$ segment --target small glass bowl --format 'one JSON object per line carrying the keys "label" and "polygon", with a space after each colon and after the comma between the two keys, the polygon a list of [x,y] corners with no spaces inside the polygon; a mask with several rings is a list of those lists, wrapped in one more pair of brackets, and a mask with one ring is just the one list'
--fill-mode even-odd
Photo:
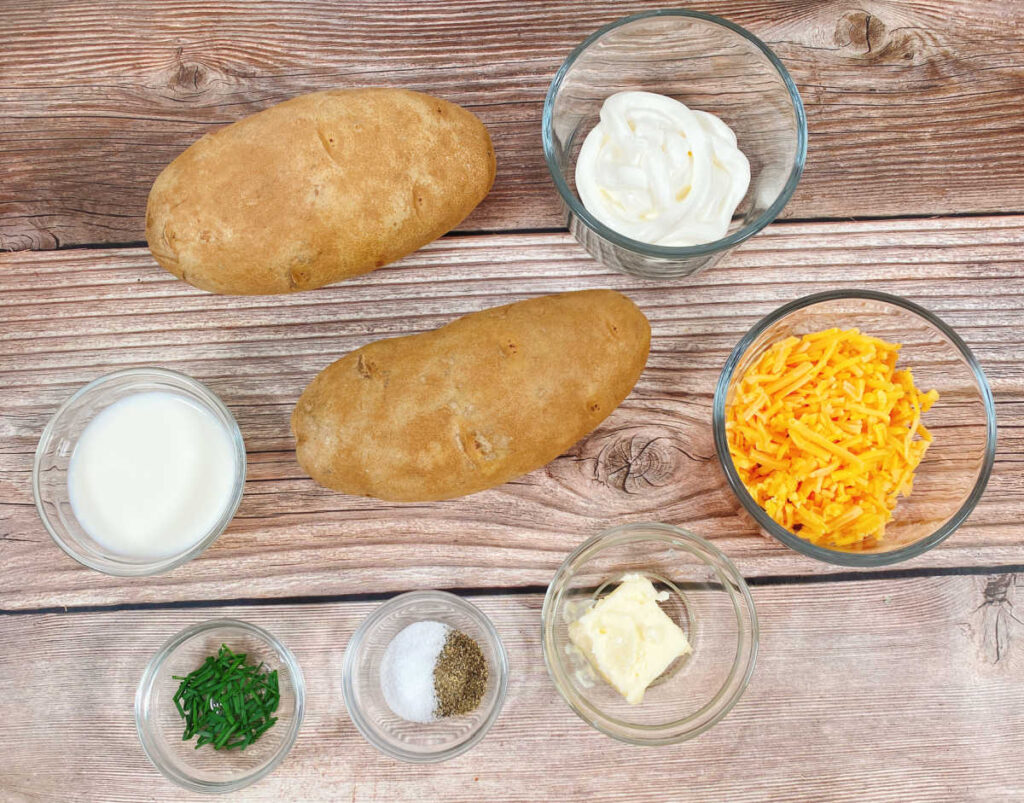
{"label": "small glass bowl", "polygon": [[[103,573],[119,576],[146,576],[165,572],[194,558],[214,542],[230,523],[241,501],[246,475],[246,450],[237,422],[219,398],[203,384],[181,373],[153,367],[122,370],[102,376],[79,389],[57,411],[45,427],[36,450],[32,478],[34,498],[42,522],[57,545],[78,562]],[[163,391],[180,395],[208,410],[227,430],[232,441],[235,455],[235,473],[231,498],[217,522],[204,537],[184,552],[156,559],[137,559],[111,552],[87,533],[76,518],[70,502],[68,484],[68,468],[78,440],[88,424],[98,413],[123,397],[146,391]]]}
{"label": "small glass bowl", "polygon": [[[342,679],[345,704],[356,727],[371,744],[386,755],[411,763],[427,763],[445,761],[466,752],[480,741],[498,717],[506,695],[508,679],[508,661],[501,639],[489,619],[474,605],[450,593],[438,591],[416,591],[399,595],[384,603],[372,612],[354,633],[346,650]],[[465,633],[479,644],[488,665],[487,689],[478,708],[466,715],[449,717],[425,724],[406,721],[393,713],[384,698],[380,678],[381,663],[385,650],[393,638],[408,625],[423,620],[439,621]]]}
{"label": "small glass bowl", "polygon": [[[945,540],[966,520],[982,496],[994,462],[996,443],[996,417],[991,392],[981,367],[964,342],[947,324],[925,309],[902,298],[878,291],[829,291],[797,299],[763,318],[740,340],[728,358],[717,383],[713,403],[713,431],[716,451],[725,476],[742,508],[762,530],[798,552],[823,561],[846,566],[873,567],[896,563],[919,555]],[[917,387],[924,391],[936,389],[941,397],[922,418],[934,438],[915,473],[912,494],[899,499],[882,543],[868,550],[842,550],[815,545],[777,524],[753,499],[737,473],[729,451],[725,425],[725,411],[743,374],[771,345],[791,335],[797,336],[834,327],[859,329],[863,333],[902,344],[896,368],[910,368]]]}
{"label": "small glass bowl", "polygon": [[[607,267],[648,279],[675,279],[690,276],[715,264],[730,250],[764,228],[779,215],[798,185],[806,157],[807,127],[803,106],[797,88],[777,56],[758,38],[734,23],[708,14],[685,10],[658,10],[628,16],[598,30],[571,53],[554,78],[545,101],[542,126],[543,146],[548,167],[564,206],[570,231],[592,256]],[[584,206],[575,189],[575,163],[585,137],[598,121],[601,107],[607,96],[626,90],[642,90],[670,96],[692,108],[714,114],[732,128],[751,167],[751,185],[736,210],[727,236],[714,242],[688,247],[653,246],[622,235],[597,220]]]}
{"label": "small glass bowl", "polygon": [[[302,672],[292,652],[266,630],[237,619],[216,619],[186,628],[164,644],[147,665],[136,693],[134,709],[136,727],[144,751],[157,770],[180,786],[197,792],[216,793],[236,791],[262,778],[280,764],[295,742],[304,715],[305,687]],[[178,713],[172,699],[180,683],[171,676],[183,676],[198,668],[208,656],[216,654],[223,643],[233,651],[248,654],[247,663],[264,663],[269,669],[278,671],[280,698],[276,723],[245,750],[214,750],[208,745],[195,749],[195,739],[183,742],[184,721]]]}
{"label": "small glass bowl", "polygon": [[[750,591],[734,564],[711,543],[689,532],[670,525],[649,522],[621,525],[592,537],[575,550],[559,568],[547,590],[542,612],[543,657],[555,685],[568,704],[583,720],[605,734],[631,744],[652,746],[676,743],[698,736],[725,717],[742,695],[754,670],[760,629]],[[586,659],[569,640],[568,627],[596,600],[610,593],[628,573],[644,574],[659,591],[668,591],[669,597],[660,607],[685,631],[693,652],[678,659],[648,687],[641,704],[631,705],[613,688],[596,675]]]}

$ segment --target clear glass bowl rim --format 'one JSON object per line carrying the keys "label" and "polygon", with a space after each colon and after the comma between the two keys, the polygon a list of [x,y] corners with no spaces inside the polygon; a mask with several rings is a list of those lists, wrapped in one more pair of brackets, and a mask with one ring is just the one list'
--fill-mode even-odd
{"label": "clear glass bowl rim", "polygon": [[[233,618],[217,618],[187,627],[166,641],[148,663],[137,688],[134,705],[134,717],[138,736],[144,752],[152,764],[161,774],[183,787],[194,791],[206,793],[225,793],[239,790],[263,778],[279,765],[290,751],[296,740],[304,717],[305,703],[305,683],[301,668],[292,651],[265,629],[253,624]],[[282,659],[289,673],[295,693],[295,711],[289,732],[274,757],[263,766],[251,773],[230,781],[217,782],[201,781],[161,763],[150,750],[143,732],[143,711],[145,702],[160,671],[168,657],[182,644],[200,633],[222,627],[231,627],[241,629],[269,644]]]}
{"label": "clear glass bowl rim", "polygon": [[[599,731],[620,741],[641,746],[660,746],[682,742],[700,735],[724,719],[743,695],[754,672],[759,648],[759,622],[752,596],[743,576],[728,556],[709,541],[683,528],[657,522],[634,522],[617,526],[592,536],[573,551],[560,565],[548,587],[542,608],[542,651],[547,671],[559,693],[576,715]],[[550,652],[556,649],[553,643],[554,617],[558,599],[563,595],[560,581],[573,563],[588,552],[599,550],[632,540],[655,540],[670,544],[682,543],[706,553],[719,562],[721,566],[735,583],[750,618],[749,649],[739,682],[710,718],[697,728],[667,736],[659,736],[658,732],[676,728],[698,717],[723,700],[723,694],[740,671],[742,655],[738,652],[726,681],[718,691],[702,708],[685,718],[658,726],[630,725],[634,730],[651,733],[649,737],[632,737],[616,731],[603,722],[611,717],[568,692],[569,685],[558,663],[552,660]],[[738,643],[743,644],[744,634],[740,627]]]}
{"label": "clear glass bowl rim", "polygon": [[[726,19],[702,12],[683,9],[660,9],[629,15],[604,26],[589,36],[571,52],[556,74],[546,95],[542,118],[542,136],[545,159],[552,179],[561,197],[573,214],[604,239],[624,249],[654,258],[675,259],[704,256],[731,248],[755,235],[773,221],[787,204],[798,184],[805,165],[808,135],[805,111],[797,87],[779,58],[758,38],[740,26]],[[639,20],[658,17],[683,17],[697,19],[724,27],[750,41],[765,55],[785,84],[797,119],[797,146],[795,159],[786,183],[774,202],[752,222],[723,238],[705,244],[683,247],[656,246],[626,237],[597,220],[584,206],[570,189],[557,164],[552,132],[554,99],[566,75],[580,55],[599,39],[612,30]]]}
{"label": "clear glass bowl rim", "polygon": [[[945,540],[968,518],[983,494],[992,470],[996,449],[996,415],[991,390],[980,364],[968,347],[952,328],[928,310],[902,297],[878,291],[864,290],[835,290],[808,295],[785,304],[757,322],[734,347],[721,372],[714,393],[712,413],[713,438],[720,464],[730,487],[743,507],[756,521],[760,527],[782,543],[807,556],[838,565],[862,568],[870,568],[893,564],[922,554]],[[725,399],[735,371],[743,355],[751,345],[768,327],[794,312],[823,302],[860,299],[890,304],[915,314],[936,329],[953,344],[969,367],[979,388],[986,414],[986,446],[982,467],[970,495],[952,517],[930,535],[904,547],[887,552],[871,553],[842,552],[818,546],[790,532],[775,522],[753,499],[733,466],[725,430]]]}
{"label": "clear glass bowl rim", "polygon": [[[38,441],[34,457],[32,473],[32,489],[36,509],[45,528],[55,543],[70,557],[89,568],[111,576],[150,576],[169,571],[193,559],[215,542],[231,522],[242,500],[247,470],[246,448],[236,419],[220,398],[201,382],[183,373],[159,367],[144,366],[119,370],[100,376],[81,387],[66,400],[49,419]],[[236,476],[237,482],[233,492],[232,500],[222,516],[206,536],[182,554],[153,561],[149,563],[119,564],[115,559],[105,562],[100,562],[77,550],[75,546],[62,539],[51,522],[43,506],[40,483],[41,462],[59,421],[74,403],[108,383],[126,377],[153,378],[166,378],[185,384],[228,421],[231,439],[237,461]]]}
{"label": "clear glass bowl rim", "polygon": [[[498,718],[505,702],[508,684],[509,664],[506,650],[499,634],[488,616],[475,605],[453,593],[437,590],[418,590],[401,593],[383,602],[366,616],[349,640],[344,657],[342,676],[343,696],[346,708],[357,729],[369,743],[381,752],[393,758],[413,764],[424,764],[442,762],[464,753],[480,742]],[[357,669],[355,663],[356,655],[366,636],[385,616],[410,603],[427,599],[443,601],[465,612],[479,623],[493,646],[498,658],[498,674],[496,698],[491,711],[470,736],[449,748],[432,753],[418,753],[401,749],[380,741],[369,726],[361,709],[356,706],[352,679]]]}

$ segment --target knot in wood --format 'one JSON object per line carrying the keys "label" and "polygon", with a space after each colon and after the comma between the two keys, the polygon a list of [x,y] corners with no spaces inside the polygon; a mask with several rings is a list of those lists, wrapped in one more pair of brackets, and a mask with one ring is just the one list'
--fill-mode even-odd
{"label": "knot in wood", "polygon": [[835,42],[842,49],[848,49],[863,57],[880,55],[886,46],[887,27],[878,17],[858,9],[846,13],[839,19],[835,34]]}
{"label": "knot in wood", "polygon": [[175,57],[175,61],[169,83],[170,88],[177,96],[195,96],[203,94],[207,89],[210,82],[209,69],[203,65],[195,61],[190,60],[184,57],[182,48],[178,48]]}
{"label": "knot in wood", "polygon": [[648,489],[660,487],[668,483],[675,472],[678,452],[667,437],[633,433],[615,437],[601,449],[597,459],[596,473],[601,482],[629,494],[641,493]]}
{"label": "knot in wood", "polygon": [[1011,663],[1006,660],[1012,652],[1016,651],[1016,659],[1020,660],[1019,631],[1024,628],[1024,620],[1014,605],[1017,586],[1017,576],[1011,573],[988,576],[981,592],[981,601],[974,610],[970,630],[973,634],[983,659],[993,666]]}
{"label": "knot in wood", "polygon": [[991,575],[987,581],[983,593],[983,605],[997,605],[1008,604],[1013,605],[1009,598],[1009,593],[1013,586],[1015,578],[1015,574]]}

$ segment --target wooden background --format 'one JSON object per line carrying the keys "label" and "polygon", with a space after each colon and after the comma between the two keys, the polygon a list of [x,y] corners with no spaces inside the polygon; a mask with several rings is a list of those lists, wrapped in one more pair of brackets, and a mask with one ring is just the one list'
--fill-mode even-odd
{"label": "wooden background", "polygon": [[[811,131],[807,170],[782,219],[706,274],[685,284],[655,285],[604,271],[565,232],[540,149],[540,112],[548,82],[571,48],[600,25],[648,4],[515,2],[81,2],[7,0],[0,5],[0,252],[0,318],[0,635],[8,647],[0,656],[0,800],[187,799],[148,764],[135,738],[130,703],[144,663],[164,640],[185,625],[226,613],[268,626],[296,651],[309,683],[307,722],[291,755],[273,774],[235,797],[258,800],[489,799],[1024,800],[1024,476],[1024,12],[1012,0],[694,3],[751,29],[781,56],[801,90]],[[711,391],[727,352],[756,319],[793,297],[837,286],[878,288],[921,302],[955,327],[983,363],[995,395],[1000,430],[996,465],[987,493],[968,523],[942,546],[895,569],[862,573],[816,563],[760,536],[738,514],[717,466],[710,434]],[[468,106],[489,125],[499,158],[496,188],[458,231],[383,270],[321,291],[276,298],[227,298],[201,294],[158,269],[143,245],[143,215],[149,184],[163,166],[204,132],[303,91],[361,84],[422,89]],[[301,389],[328,361],[374,338],[430,329],[466,312],[543,293],[596,286],[623,289],[645,309],[654,331],[651,359],[634,393],[596,432],[544,469],[495,490],[443,504],[389,506],[315,487],[296,465],[286,420]],[[657,750],[625,747],[590,729],[565,707],[542,669],[538,614],[545,585],[569,549],[607,526],[640,518],[684,525],[722,546],[749,579],[762,621],[762,650],[751,687],[730,717],[695,741]],[[231,528],[201,558],[164,576],[133,581],[102,576],[74,563],[53,545],[35,515],[29,480],[34,446],[47,419],[76,387],[115,368],[149,364],[173,367],[206,382],[234,410],[250,451],[246,495]],[[475,750],[443,766],[413,767],[387,760],[362,740],[345,713],[340,691],[341,657],[351,631],[378,600],[405,589],[436,587],[465,593],[493,617],[513,661],[509,698],[499,723]]]}

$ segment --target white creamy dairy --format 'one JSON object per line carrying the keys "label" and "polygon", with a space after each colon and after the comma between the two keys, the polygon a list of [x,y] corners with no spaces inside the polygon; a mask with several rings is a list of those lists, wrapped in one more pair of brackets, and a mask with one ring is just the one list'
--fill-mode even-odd
{"label": "white creamy dairy", "polygon": [[667,592],[658,593],[650,580],[641,574],[627,574],[613,592],[599,600],[568,627],[570,642],[583,653],[597,672],[632,704],[640,703],[648,686],[664,672],[676,658],[692,651],[684,631],[659,607],[658,602],[668,598]]}
{"label": "white creamy dairy", "polygon": [[616,93],[605,100],[600,113],[600,121],[586,138],[578,157],[575,174],[576,187],[585,208],[599,220],[624,236],[654,245],[673,247],[693,246],[724,238],[733,214],[750,184],[750,163],[737,146],[736,134],[714,114],[690,109],[672,98],[648,92],[631,91]]}
{"label": "white creamy dairy", "polygon": [[126,557],[156,559],[177,554],[199,542],[217,522],[231,503],[237,461],[229,432],[212,413],[182,395],[154,390],[124,397],[100,412],[87,426],[78,440],[68,468],[68,486],[72,510],[85,531],[108,550]]}

